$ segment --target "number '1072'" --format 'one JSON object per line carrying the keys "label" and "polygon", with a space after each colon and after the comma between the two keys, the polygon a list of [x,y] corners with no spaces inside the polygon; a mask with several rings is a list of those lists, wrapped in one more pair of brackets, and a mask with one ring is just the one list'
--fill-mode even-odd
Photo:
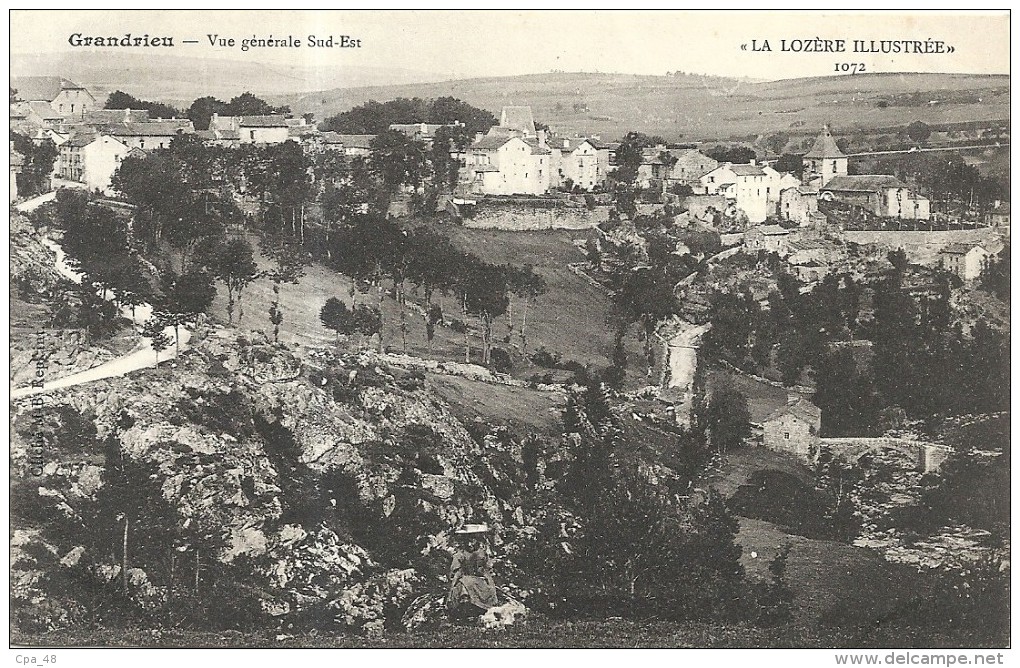
{"label": "number '1072'", "polygon": [[864,63],[835,63],[835,72],[840,73],[848,73],[852,74],[863,73],[866,71]]}

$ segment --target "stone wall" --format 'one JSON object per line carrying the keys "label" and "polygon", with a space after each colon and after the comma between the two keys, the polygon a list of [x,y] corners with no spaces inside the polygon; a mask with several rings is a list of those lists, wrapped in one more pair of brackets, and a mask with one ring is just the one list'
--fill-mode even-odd
{"label": "stone wall", "polygon": [[939,444],[914,440],[889,437],[866,438],[848,437],[846,438],[821,438],[819,444],[821,449],[855,459],[869,451],[883,449],[891,449],[903,452],[913,460],[918,470],[925,472],[936,471],[952,452],[950,447]]}
{"label": "stone wall", "polygon": [[583,206],[536,206],[514,202],[500,202],[480,201],[476,207],[473,216],[463,220],[464,226],[470,228],[512,230],[581,229],[591,228],[608,219],[610,206],[596,206],[593,211]]}
{"label": "stone wall", "polygon": [[843,235],[847,241],[858,244],[874,244],[893,249],[902,248],[910,262],[930,266],[937,264],[939,252],[946,246],[953,243],[993,243],[997,237],[995,230],[991,228],[980,228],[968,230],[933,231],[860,231],[844,232]]}

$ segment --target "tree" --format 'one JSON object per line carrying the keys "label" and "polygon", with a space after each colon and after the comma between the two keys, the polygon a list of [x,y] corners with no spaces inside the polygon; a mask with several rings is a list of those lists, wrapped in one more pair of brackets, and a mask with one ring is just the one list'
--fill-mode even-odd
{"label": "tree", "polygon": [[782,173],[790,173],[794,175],[798,178],[802,178],[804,169],[803,159],[801,155],[789,153],[783,153],[776,162],[775,169]]}
{"label": "tree", "polygon": [[[547,289],[546,283],[542,276],[536,273],[532,265],[527,264],[520,268],[509,267],[505,268],[508,280],[508,287],[510,295],[519,297],[523,299],[523,310],[520,331],[520,335],[522,348],[526,348],[527,342],[526,332],[528,311],[529,307],[537,297],[545,293]],[[507,309],[509,325],[511,336],[513,329],[513,303],[511,299]]]}
{"label": "tree", "polygon": [[652,137],[636,131],[630,131],[624,138],[616,152],[617,168],[612,177],[619,183],[626,186],[633,186],[637,178],[639,168],[643,160],[643,149],[660,144],[666,143],[661,137],[656,136]]}
{"label": "tree", "polygon": [[[225,283],[228,293],[228,301],[227,305],[228,321],[232,323],[235,303],[240,307],[243,289],[259,277],[253,249],[245,239],[233,239],[217,246],[209,264],[214,275]],[[239,309],[238,317],[239,321],[243,318],[243,309]]]}
{"label": "tree", "polygon": [[200,131],[208,129],[213,114],[221,114],[226,115],[227,103],[224,102],[212,96],[204,96],[194,100],[186,112],[187,117],[193,122],[195,129]]}
{"label": "tree", "polygon": [[747,399],[744,394],[730,387],[723,386],[713,391],[707,407],[706,424],[711,443],[715,449],[724,454],[729,450],[741,446],[745,440],[751,436],[750,417]]}
{"label": "tree", "polygon": [[189,196],[187,200],[176,207],[176,215],[170,214],[163,222],[162,232],[171,247],[179,252],[179,267],[182,274],[189,271],[194,252],[209,239],[221,237],[225,230],[225,224],[221,217],[208,211],[205,203]]}
{"label": "tree", "polygon": [[1010,245],[1006,244],[1002,250],[997,255],[992,257],[987,267],[980,277],[980,286],[982,290],[990,293],[1008,304],[1010,301],[1011,281],[1010,258]]}
{"label": "tree", "polygon": [[262,252],[273,261],[276,266],[264,274],[273,282],[273,300],[269,308],[269,319],[274,328],[274,341],[279,341],[279,328],[283,321],[283,315],[280,289],[282,284],[287,283],[296,284],[304,274],[304,269],[308,262],[308,255],[301,247],[292,240],[279,236],[264,235],[262,239]]}
{"label": "tree", "polygon": [[[509,305],[507,278],[503,267],[482,263],[474,263],[465,274],[462,281],[463,306],[465,314],[475,314],[482,323],[482,364],[489,364],[492,341],[492,327],[494,319],[506,312]],[[465,361],[470,363],[469,348],[467,348]]]}
{"label": "tree", "polygon": [[372,155],[369,161],[369,166],[390,194],[395,193],[402,187],[408,187],[413,193],[417,192],[431,176],[431,165],[428,159],[428,150],[423,142],[413,139],[398,130],[387,130],[378,134],[370,143]]}
{"label": "tree", "polygon": [[51,175],[53,171],[53,167],[59,152],[55,144],[47,140],[35,144],[29,137],[10,131],[9,138],[15,150],[25,158],[20,172],[16,176],[19,195],[33,195],[41,193],[49,189]]}
{"label": "tree", "polygon": [[925,143],[930,136],[933,129],[927,124],[918,120],[919,121],[914,121],[907,126],[907,135],[914,141],[918,143]]}
{"label": "tree", "polygon": [[354,334],[361,334],[368,337],[379,333],[381,328],[381,314],[379,310],[367,305],[355,305],[349,309],[340,299],[331,296],[320,311],[320,320],[325,328],[333,330],[336,334],[336,343],[339,347],[340,336],[350,336]]}
{"label": "tree", "polygon": [[782,383],[788,387],[797,384],[805,367],[811,363],[810,349],[803,335],[791,329],[780,334],[776,360],[781,376]]}
{"label": "tree", "polygon": [[865,436],[874,433],[879,422],[878,417],[880,407],[874,384],[869,372],[858,369],[851,350],[841,347],[821,356],[813,372],[816,388],[812,400],[822,411],[821,435],[826,436]]}
{"label": "tree", "polygon": [[330,297],[325,303],[320,312],[320,319],[324,327],[333,330],[336,334],[336,344],[339,345],[339,340],[341,335],[348,336],[356,331],[356,324],[352,313],[343,302],[334,297]]}
{"label": "tree", "polygon": [[721,163],[728,162],[735,164],[746,164],[757,159],[757,154],[752,148],[740,145],[716,145],[704,151],[705,155]]}
{"label": "tree", "polygon": [[430,157],[436,187],[442,192],[452,192],[458,181],[461,162],[453,156],[462,152],[471,143],[473,136],[466,126],[445,126],[437,129],[434,136]]}
{"label": "tree", "polygon": [[391,124],[406,124],[423,123],[452,125],[456,123],[462,123],[470,137],[479,132],[484,133],[497,123],[496,117],[490,112],[473,106],[453,97],[440,97],[433,100],[417,98],[399,98],[381,103],[373,100],[357,106],[346,112],[328,118],[319,126],[322,131],[335,131],[348,134],[378,134],[389,129]]}
{"label": "tree", "polygon": [[290,114],[290,107],[285,105],[277,107],[269,104],[264,100],[255,96],[255,95],[247,91],[239,95],[234,97],[227,103],[226,107],[222,113],[231,116],[263,115]]}
{"label": "tree", "polygon": [[124,109],[147,110],[152,118],[172,118],[182,116],[182,112],[174,107],[163,103],[141,100],[129,94],[118,90],[109,95],[104,106],[105,109]]}
{"label": "tree", "polygon": [[117,326],[117,310],[111,302],[99,296],[92,285],[84,283],[77,291],[78,313],[78,321],[85,331],[88,340],[94,341],[105,337],[113,333]]}
{"label": "tree", "polygon": [[642,326],[642,335],[649,376],[654,365],[653,335],[658,322],[675,312],[676,300],[673,290],[674,286],[661,272],[650,269],[637,269],[627,274],[622,288],[615,298],[627,322],[640,322]]}
{"label": "tree", "polygon": [[158,314],[155,314],[143,324],[141,331],[142,336],[149,339],[150,345],[155,353],[155,363],[158,367],[159,356],[162,351],[168,348],[171,342],[170,338],[165,332],[167,324]]}
{"label": "tree", "polygon": [[860,519],[856,515],[855,497],[860,491],[865,479],[864,471],[858,466],[843,461],[824,451],[818,458],[815,469],[815,488],[827,495],[830,501],[825,517],[836,537],[843,542],[850,543],[857,537],[861,527]]}
{"label": "tree", "polygon": [[[765,139],[764,143],[767,149],[774,155],[782,153],[790,139],[789,135],[785,133],[779,132],[768,135]],[[784,171],[782,170],[778,170],[778,166],[776,171]]]}
{"label": "tree", "polygon": [[305,204],[311,196],[310,159],[298,143],[289,141],[278,144],[266,146],[261,158],[265,169],[263,182],[260,189],[264,201],[267,197],[276,205],[275,209],[279,212],[279,230],[273,233],[280,235],[285,233],[286,218],[284,214],[289,212],[290,234],[304,244]]}
{"label": "tree", "polygon": [[216,292],[212,276],[203,272],[193,272],[182,275],[172,282],[165,294],[163,301],[162,319],[165,324],[174,328],[177,351],[178,357],[180,353],[179,326],[193,324],[199,315],[207,310],[212,303]]}

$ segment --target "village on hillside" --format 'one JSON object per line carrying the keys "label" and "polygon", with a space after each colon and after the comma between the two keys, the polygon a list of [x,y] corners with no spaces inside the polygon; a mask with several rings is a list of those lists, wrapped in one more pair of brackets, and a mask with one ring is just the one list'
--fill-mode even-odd
{"label": "village on hillside", "polygon": [[[958,136],[968,155],[932,138],[948,129],[919,120],[881,132],[898,142],[891,150],[852,152],[846,137],[862,131],[837,114],[803,143],[781,133],[754,137],[577,136],[542,123],[525,103],[484,110],[454,97],[369,102],[322,120],[271,104],[253,90],[224,101],[205,95],[185,110],[118,90],[105,98],[62,76],[11,77],[10,88],[12,491],[12,612],[22,633],[73,644],[98,629],[123,628],[129,643],[216,644],[235,631],[287,646],[328,646],[329,639],[399,637],[404,645],[447,644],[459,633],[486,647],[488,630],[550,629],[553,647],[577,627],[612,644],[617,620],[654,646],[661,631],[693,646],[720,627],[720,645],[872,647],[909,643],[997,647],[1008,637],[1010,234],[1009,182],[968,156],[1009,146],[1008,120]],[[485,543],[485,574],[453,603],[465,546]]]}

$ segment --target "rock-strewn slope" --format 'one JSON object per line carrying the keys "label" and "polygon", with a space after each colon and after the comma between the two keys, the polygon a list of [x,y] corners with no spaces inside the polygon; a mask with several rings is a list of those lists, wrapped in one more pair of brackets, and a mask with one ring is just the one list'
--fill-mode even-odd
{"label": "rock-strewn slope", "polygon": [[55,592],[53,583],[88,584],[91,597],[102,597],[119,588],[134,607],[170,614],[185,599],[205,606],[212,587],[254,625],[315,619],[315,623],[378,632],[411,595],[435,589],[448,531],[468,517],[498,525],[514,508],[496,498],[485,482],[497,479],[483,450],[439,400],[425,390],[420,374],[389,368],[371,353],[343,358],[307,350],[301,359],[284,346],[241,338],[232,332],[198,330],[194,348],[177,365],[83,385],[49,395],[43,406],[28,399],[16,403],[12,440],[13,512],[13,593],[22,622],[52,627],[89,614],[91,603],[67,588]]}

